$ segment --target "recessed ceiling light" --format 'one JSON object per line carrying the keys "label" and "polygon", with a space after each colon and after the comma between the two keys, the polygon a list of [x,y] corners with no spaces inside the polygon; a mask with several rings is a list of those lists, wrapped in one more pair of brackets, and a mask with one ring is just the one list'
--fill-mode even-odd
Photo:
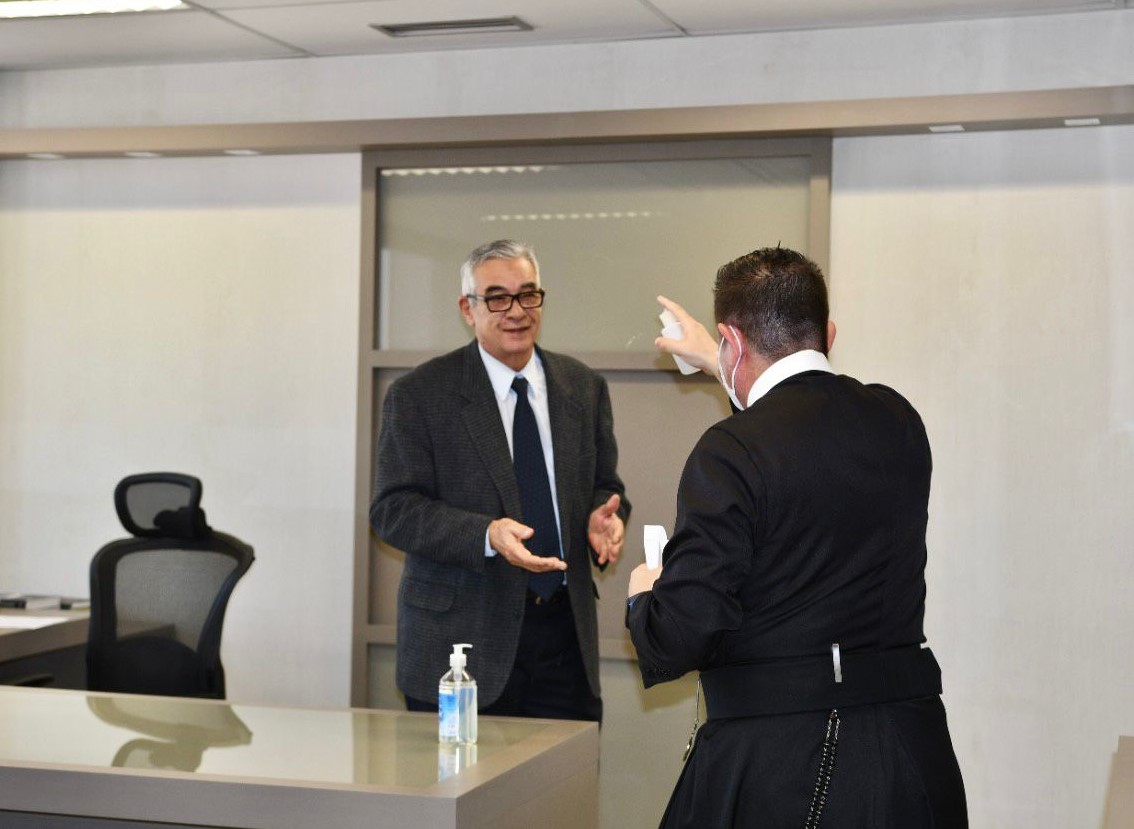
{"label": "recessed ceiling light", "polygon": [[436,176],[444,174],[449,175],[464,174],[468,175],[479,174],[538,173],[547,170],[558,170],[559,166],[537,165],[513,165],[515,166],[473,167],[419,168],[388,168],[381,171],[381,175],[387,177],[399,177],[432,175]]}
{"label": "recessed ceiling light", "polygon": [[507,17],[396,24],[383,25],[370,23],[370,27],[391,37],[416,37],[425,36],[515,32],[530,31],[534,28],[518,16]]}
{"label": "recessed ceiling light", "polygon": [[223,151],[226,155],[235,156],[256,156],[261,154],[259,151],[251,149],[227,149]]}
{"label": "recessed ceiling light", "polygon": [[156,158],[160,157],[160,153],[148,151],[128,151],[124,153],[124,156],[132,158]]}
{"label": "recessed ceiling light", "polygon": [[64,158],[64,156],[60,154],[48,152],[35,152],[27,154],[27,158],[39,160],[56,160]]}
{"label": "recessed ceiling light", "polygon": [[479,220],[488,222],[503,221],[547,221],[552,220],[563,221],[567,220],[618,219],[647,219],[661,214],[652,211],[630,210],[628,211],[609,211],[580,213],[576,212],[569,213],[515,214],[492,214],[481,216]]}
{"label": "recessed ceiling light", "polygon": [[953,133],[964,132],[965,130],[964,126],[960,124],[943,124],[939,125],[932,125],[927,128],[932,133]]}
{"label": "recessed ceiling light", "polygon": [[180,0],[0,0],[0,18],[8,19],[119,13],[127,12],[164,11],[190,8]]}
{"label": "recessed ceiling light", "polygon": [[1101,125],[1101,120],[1096,117],[1089,117],[1087,118],[1068,118],[1064,119],[1065,126],[1070,127],[1097,126]]}

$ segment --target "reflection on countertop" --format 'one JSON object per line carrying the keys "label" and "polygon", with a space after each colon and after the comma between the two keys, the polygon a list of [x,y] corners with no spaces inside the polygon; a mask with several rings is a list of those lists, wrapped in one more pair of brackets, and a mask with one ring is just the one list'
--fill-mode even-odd
{"label": "reflection on countertop", "polygon": [[87,705],[102,721],[157,739],[141,737],[128,740],[114,755],[111,765],[116,767],[173,769],[185,771],[197,771],[206,749],[250,744],[253,733],[228,704],[212,704],[204,706],[183,706],[179,700],[159,697],[111,696],[88,696]]}
{"label": "reflection on countertop", "polygon": [[162,773],[247,780],[302,782],[315,785],[376,787],[423,791],[451,781],[473,766],[508,764],[511,750],[523,744],[522,753],[539,749],[565,727],[558,721],[481,717],[478,745],[473,750],[447,751],[437,743],[437,715],[374,709],[320,709],[238,704],[215,700],[143,696],[7,686],[0,686],[0,765],[48,765],[82,769],[154,770]]}

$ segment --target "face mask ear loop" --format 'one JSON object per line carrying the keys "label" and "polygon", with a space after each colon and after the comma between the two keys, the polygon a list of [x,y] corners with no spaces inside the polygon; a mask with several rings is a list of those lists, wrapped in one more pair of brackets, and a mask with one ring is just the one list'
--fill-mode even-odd
{"label": "face mask ear loop", "polygon": [[740,346],[738,357],[730,376],[730,386],[734,394],[736,389],[735,382],[735,375],[740,362],[743,357],[743,341],[738,330],[734,327],[730,325],[729,327],[734,333]]}
{"label": "face mask ear loop", "polygon": [[740,337],[739,333],[736,328],[730,325],[729,327],[737,337],[740,346],[738,359],[731,373],[731,382],[725,380],[721,355],[723,344],[727,338],[723,336],[718,344],[717,355],[717,364],[720,383],[727,393],[732,404],[738,412],[745,408],[740,402],[737,396],[734,385],[736,372],[739,366],[739,362],[743,357],[743,341]]}
{"label": "face mask ear loop", "polygon": [[718,344],[716,356],[718,370],[718,374],[721,383],[727,390],[727,386],[724,381],[723,373],[723,365],[721,359],[721,353],[725,339],[722,337]]}

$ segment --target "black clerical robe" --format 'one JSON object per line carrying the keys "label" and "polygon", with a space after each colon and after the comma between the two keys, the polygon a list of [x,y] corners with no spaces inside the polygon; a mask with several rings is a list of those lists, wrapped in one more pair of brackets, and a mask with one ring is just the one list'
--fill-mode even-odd
{"label": "black clerical robe", "polygon": [[[804,827],[901,827],[966,827],[964,790],[940,699],[940,675],[932,656],[923,650],[925,541],[931,462],[924,426],[914,408],[892,389],[822,372],[804,372],[780,382],[749,408],[708,429],[690,455],[680,481],[676,530],[665,551],[663,573],[652,590],[633,599],[627,618],[646,687],[699,669],[705,682],[710,721],[703,726],[662,821],[665,827]],[[891,654],[918,659],[919,668],[938,672],[920,684],[892,683],[880,665]],[[731,674],[742,679],[732,683],[727,700],[709,695],[710,680]],[[845,660],[849,682],[840,677],[840,660]],[[714,702],[728,717],[714,717]]]}

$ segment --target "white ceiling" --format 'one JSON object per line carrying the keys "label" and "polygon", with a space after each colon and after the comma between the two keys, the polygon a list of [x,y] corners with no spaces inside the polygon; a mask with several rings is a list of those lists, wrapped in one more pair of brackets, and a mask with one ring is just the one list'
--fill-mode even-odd
{"label": "white ceiling", "polygon": [[[193,8],[182,11],[21,20],[0,20],[0,70],[163,63],[181,63],[366,54],[697,36],[774,30],[828,28],[911,22],[1105,10],[1134,7],[1134,0],[186,0]],[[370,25],[504,17],[519,16],[533,27],[532,31],[507,34],[447,35],[394,39],[373,29]]]}

